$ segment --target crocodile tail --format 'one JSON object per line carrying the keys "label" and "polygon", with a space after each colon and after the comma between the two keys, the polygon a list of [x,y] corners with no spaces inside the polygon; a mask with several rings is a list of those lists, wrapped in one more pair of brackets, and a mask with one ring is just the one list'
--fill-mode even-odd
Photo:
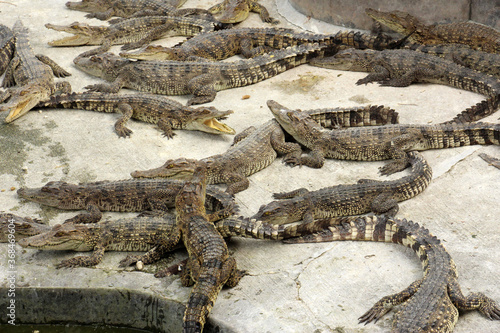
{"label": "crocodile tail", "polygon": [[339,224],[338,219],[336,218],[322,219],[307,223],[294,223],[281,225],[266,223],[256,219],[252,219],[241,216],[233,216],[216,223],[216,228],[220,234],[224,237],[238,236],[241,237],[268,240],[279,240],[308,235],[316,232],[320,232],[331,225]]}
{"label": "crocodile tail", "polygon": [[[288,244],[339,241],[349,240],[364,241],[389,242],[407,245],[409,236],[414,240],[411,244],[418,244],[418,246],[425,244],[439,244],[439,240],[434,236],[431,235],[427,229],[421,227],[416,223],[402,219],[390,219],[383,215],[379,216],[353,216],[343,217],[335,219],[337,224],[330,223],[330,226],[318,233],[284,240],[283,242]],[[414,248],[415,251],[419,250]]]}
{"label": "crocodile tail", "polygon": [[202,287],[197,284],[194,287],[189,299],[184,316],[183,323],[183,333],[198,333],[203,331],[203,328],[209,313],[214,304],[215,299],[211,300],[209,295],[203,292]]}
{"label": "crocodile tail", "polygon": [[494,113],[498,108],[500,104],[500,94],[495,94],[487,99],[480,102],[468,108],[460,113],[452,119],[449,123],[466,123],[476,121],[488,116]]}

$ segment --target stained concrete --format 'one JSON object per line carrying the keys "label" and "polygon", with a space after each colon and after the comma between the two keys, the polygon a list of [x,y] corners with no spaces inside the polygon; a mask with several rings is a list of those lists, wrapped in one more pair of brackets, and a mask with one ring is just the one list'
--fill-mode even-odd
{"label": "stained concrete", "polygon": [[373,20],[364,13],[366,7],[384,11],[389,11],[398,10],[406,12],[417,17],[427,24],[441,23],[460,22],[471,20],[498,28],[500,13],[500,2],[497,0],[455,0],[453,3],[428,0],[415,1],[411,0],[369,0],[351,1],[345,0],[318,0],[314,1],[304,0],[282,0],[289,3],[296,10],[306,16],[348,28],[371,29],[373,26]]}
{"label": "stained concrete", "polygon": [[[210,322],[228,332],[389,332],[393,313],[389,313],[376,324],[359,325],[357,319],[383,296],[400,291],[423,274],[415,254],[399,245],[352,242],[294,245],[234,238],[229,246],[240,267],[248,272],[237,287],[221,291],[210,317]],[[168,140],[154,126],[134,121],[128,125],[134,132],[130,139],[118,138],[112,128],[118,115],[72,110],[35,110],[11,124],[0,124],[0,209],[17,214],[42,218],[52,225],[63,221],[77,213],[44,207],[20,199],[15,192],[21,186],[41,186],[52,179],[73,182],[128,178],[131,171],[159,166],[167,159],[180,157],[201,158],[227,150],[233,139],[228,136],[214,136],[198,132],[178,131],[174,139]],[[398,216],[418,221],[442,240],[457,264],[461,285],[465,293],[480,291],[500,302],[500,229],[498,225],[500,185],[500,170],[489,166],[477,155],[482,152],[500,157],[499,147],[475,146],[422,152],[434,170],[434,179],[424,193],[402,204]],[[480,95],[440,85],[421,84],[403,88],[380,87],[376,85],[356,86],[355,82],[367,74],[330,70],[304,65],[258,84],[219,92],[215,100],[207,105],[236,111],[225,121],[239,132],[251,125],[257,126],[273,117],[264,103],[270,98],[292,108],[348,107],[372,104],[391,106],[399,112],[401,123],[436,123],[450,119],[459,112],[483,99]],[[186,304],[190,289],[181,286],[178,276],[155,280],[151,273],[159,266],[148,267],[145,272],[129,272],[117,267],[125,253],[108,253],[96,268],[54,269],[57,263],[76,254],[18,249],[16,253],[17,288],[97,288],[143,292],[181,304]],[[385,162],[355,162],[328,160],[321,170],[286,167],[279,159],[269,167],[250,177],[250,188],[236,195],[242,214],[251,215],[263,204],[272,200],[272,193],[304,187],[312,190],[331,185],[355,183],[358,178],[387,179],[378,174],[378,168]],[[73,74],[69,79],[75,91],[82,91],[84,86],[102,81],[81,72],[73,66],[71,59],[88,48],[50,48],[46,42],[66,35],[43,28],[44,23],[68,24],[75,21],[83,21],[98,25],[99,21],[86,19],[83,13],[66,10],[63,0],[41,1],[17,0],[0,3],[1,23],[12,26],[19,17],[31,31],[32,46],[36,52],[48,55]],[[498,332],[500,323],[487,320],[476,311],[460,316],[455,332]],[[262,0],[273,15],[281,20],[281,26],[297,28],[311,20],[296,13],[293,24],[278,13],[278,9],[272,0]],[[5,302],[7,246],[0,244],[0,303]],[[187,256],[179,250],[159,264],[168,265]],[[186,6],[207,8],[217,2],[188,0]],[[252,14],[241,26],[264,26],[256,14]],[[180,321],[182,309],[164,314],[166,320]],[[323,32],[334,32],[344,28],[322,25]],[[165,45],[175,45],[182,37],[160,41]],[[190,96],[171,97],[185,104]],[[498,113],[484,120],[497,123]],[[122,217],[117,213],[105,213],[106,217]],[[280,13],[292,18],[292,13],[280,9]],[[23,295],[18,294],[17,302],[22,307]],[[133,317],[139,313],[130,312],[128,316]],[[320,30],[318,24],[310,30]]]}

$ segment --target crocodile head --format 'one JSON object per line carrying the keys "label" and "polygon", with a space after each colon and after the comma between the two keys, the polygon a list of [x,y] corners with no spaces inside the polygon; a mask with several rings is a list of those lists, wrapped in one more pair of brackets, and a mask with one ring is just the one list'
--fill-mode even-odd
{"label": "crocodile head", "polygon": [[180,51],[175,48],[164,47],[160,45],[148,45],[139,49],[127,52],[123,52],[119,53],[121,57],[144,60],[183,60],[179,53]]}
{"label": "crocodile head", "polygon": [[422,22],[421,22],[415,17],[405,12],[395,10],[390,12],[384,12],[369,8],[365,9],[366,14],[376,21],[384,25],[394,31],[405,35],[406,34],[411,33],[425,26]]}
{"label": "crocodile head", "polygon": [[91,26],[85,23],[74,22],[68,25],[56,25],[48,23],[44,25],[47,28],[58,31],[61,31],[73,34],[73,36],[66,37],[58,40],[54,40],[47,43],[52,46],[70,46],[93,45],[100,45],[104,37],[108,32],[108,27],[104,26]]}
{"label": "crocodile head", "polygon": [[267,104],[275,118],[284,129],[287,132],[300,142],[307,141],[308,136],[315,134],[316,129],[321,130],[321,128],[308,114],[303,112],[300,110],[291,110],[272,100],[268,100]]}
{"label": "crocodile head", "polygon": [[93,249],[92,244],[88,241],[90,237],[89,228],[83,224],[63,223],[65,224],[57,224],[50,230],[44,233],[30,237],[22,239],[18,242],[19,245],[26,248],[30,248],[46,250],[64,250],[85,251],[89,251]]}
{"label": "crocodile head", "polygon": [[40,234],[49,231],[51,228],[47,225],[40,222],[40,220],[32,219],[28,217],[22,217],[7,213],[0,213],[0,242],[8,242],[12,239],[17,241],[23,238],[32,236]]}
{"label": "crocodile head", "polygon": [[244,21],[249,16],[250,10],[250,6],[249,1],[229,1],[224,8],[224,13],[217,19],[222,23],[238,23]]}
{"label": "crocodile head", "polygon": [[252,216],[251,219],[255,219],[261,221],[265,223],[276,224],[285,224],[300,221],[302,218],[303,213],[302,204],[300,201],[292,199],[287,199],[285,200],[277,200],[273,201],[266,205],[262,205],[257,213]]}
{"label": "crocodile head", "polygon": [[131,62],[131,60],[123,58],[111,53],[107,52],[88,57],[84,57],[80,56],[76,57],[73,61],[76,66],[83,71],[93,76],[100,77],[107,80],[111,81],[115,79],[122,67]]}
{"label": "crocodile head", "polygon": [[9,123],[19,118],[38,105],[39,102],[46,100],[50,97],[51,91],[45,84],[40,84],[34,83],[18,87],[11,88],[9,93],[10,97],[6,103],[0,105],[0,112],[7,110],[8,114],[4,121]]}
{"label": "crocodile head", "polygon": [[234,112],[233,110],[221,111],[213,107],[206,107],[202,106],[194,109],[189,108],[186,113],[188,115],[185,124],[184,129],[189,130],[196,130],[208,133],[215,134],[228,134],[235,135],[235,130],[227,125],[218,121],[226,118],[226,117]]}
{"label": "crocodile head", "polygon": [[69,1],[65,4],[69,9],[81,11],[92,13],[98,12],[102,12],[108,10],[110,6],[107,2],[108,1],[96,0],[83,0],[78,2],[70,1]]}
{"label": "crocodile head", "polygon": [[197,164],[198,160],[192,159],[181,158],[177,159],[172,159],[168,160],[160,167],[153,169],[141,171],[135,171],[131,173],[131,176],[135,178],[148,178],[161,177],[179,179],[190,179],[192,176]]}
{"label": "crocodile head", "polygon": [[64,209],[80,209],[77,207],[85,207],[85,203],[80,201],[86,200],[85,196],[80,196],[76,194],[82,194],[84,188],[78,185],[71,184],[61,181],[52,181],[40,188],[21,188],[16,192],[19,196],[25,199],[49,206]]}
{"label": "crocodile head", "polygon": [[209,173],[210,173],[214,166],[218,165],[217,160],[220,155],[216,155],[211,157],[202,159],[204,160],[202,161],[194,159],[181,158],[168,160],[160,167],[148,170],[138,171],[131,172],[131,176],[135,178],[154,178],[158,177],[169,178],[184,180],[190,180],[197,166],[203,163]]}

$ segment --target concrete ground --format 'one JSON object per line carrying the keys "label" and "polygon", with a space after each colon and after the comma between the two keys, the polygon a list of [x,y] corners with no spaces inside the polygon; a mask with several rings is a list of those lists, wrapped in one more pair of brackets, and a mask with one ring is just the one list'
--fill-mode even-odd
{"label": "concrete ground", "polygon": [[[397,245],[352,242],[294,245],[233,238],[229,246],[240,267],[248,272],[236,288],[222,290],[209,318],[232,332],[386,332],[390,330],[393,313],[389,313],[376,324],[359,325],[357,319],[381,297],[400,291],[422,276],[422,269],[416,256],[410,250]],[[51,224],[60,223],[76,213],[48,208],[20,199],[15,192],[20,186],[39,187],[51,180],[74,182],[127,179],[131,171],[156,167],[168,159],[180,157],[201,158],[226,151],[232,142],[231,136],[214,136],[199,132],[177,131],[174,139],[168,140],[152,125],[130,120],[129,126],[134,132],[130,139],[118,138],[112,127],[118,115],[74,110],[34,110],[12,124],[0,124],[0,196],[1,210],[24,216],[39,217]],[[434,171],[433,181],[423,194],[401,204],[398,217],[411,219],[425,226],[443,242],[456,263],[464,293],[480,291],[500,302],[500,229],[498,225],[500,188],[500,170],[487,165],[477,154],[483,152],[499,157],[500,151],[496,146],[474,146],[423,152]],[[356,86],[355,82],[367,74],[330,70],[304,65],[255,85],[222,91],[210,105],[236,111],[225,121],[238,132],[251,125],[257,126],[273,117],[265,104],[268,99],[273,99],[289,107],[302,109],[380,104],[390,106],[400,112],[400,123],[430,124],[448,120],[464,109],[482,100],[484,96],[440,85],[421,84],[403,88],[381,87],[377,85]],[[17,287],[120,288],[134,289],[185,304],[191,289],[181,286],[178,276],[157,280],[152,275],[157,266],[149,267],[146,272],[129,272],[117,267],[125,253],[108,253],[96,268],[54,269],[57,263],[76,254],[17,249]],[[279,159],[268,168],[250,177],[250,188],[236,195],[242,214],[251,215],[263,204],[272,200],[272,193],[306,187],[312,190],[332,185],[355,183],[358,178],[386,179],[377,173],[383,162],[355,162],[328,160],[321,170],[286,167]],[[43,28],[45,23],[64,24],[80,21],[98,25],[100,21],[85,19],[84,13],[67,10],[63,0],[40,1],[17,0],[0,2],[1,23],[11,26],[20,18],[31,31],[31,42],[36,53],[46,54],[72,73],[70,80],[74,91],[82,91],[84,86],[101,81],[81,72],[73,66],[71,59],[88,48],[51,48],[46,43],[65,34]],[[335,32],[339,27],[325,26],[297,14],[293,15],[284,0],[262,0],[273,15],[281,20],[281,26],[298,28],[301,24],[314,31]],[[488,320],[476,311],[460,316],[455,332],[499,332],[500,323]],[[215,4],[216,0],[202,1],[188,0],[185,6],[207,8]],[[265,26],[254,13],[241,26]],[[0,264],[7,266],[7,245],[0,245]],[[169,264],[187,255],[179,251],[162,264]],[[165,45],[172,45],[183,39],[174,38],[160,41]],[[173,96],[175,100],[185,103],[190,96]],[[498,112],[483,121],[498,122]],[[0,288],[7,288],[6,278],[1,277]],[[124,216],[106,212],[105,217]],[[294,20],[292,24],[282,14]],[[183,317],[176,313],[176,321]]]}

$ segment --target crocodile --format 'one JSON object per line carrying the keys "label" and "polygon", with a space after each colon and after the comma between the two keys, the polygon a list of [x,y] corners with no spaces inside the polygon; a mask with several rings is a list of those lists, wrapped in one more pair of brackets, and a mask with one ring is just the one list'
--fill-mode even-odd
{"label": "crocodile", "polygon": [[235,130],[220,121],[234,111],[220,111],[213,107],[201,107],[195,108],[184,106],[180,103],[162,96],[142,93],[130,94],[112,94],[87,92],[83,93],[62,94],[53,96],[47,101],[39,103],[38,107],[83,109],[101,112],[114,112],[123,114],[115,124],[115,130],[119,137],[128,137],[133,132],[125,126],[128,120],[132,118],[146,122],[156,124],[167,138],[172,138],[175,134],[172,129],[196,130],[214,134],[235,134]]}
{"label": "crocodile", "polygon": [[167,160],[163,166],[149,170],[131,172],[132,177],[139,178],[146,178],[161,177],[179,179],[189,179],[199,163],[206,164],[207,174],[207,184],[228,183],[226,193],[235,194],[248,188],[249,184],[247,177],[269,166],[276,158],[278,153],[283,154],[301,156],[301,149],[298,144],[285,142],[284,134],[276,120],[271,120],[257,128],[251,126],[235,137],[232,147],[224,153],[211,156],[200,160],[182,158],[173,160]]}
{"label": "crocodile", "polygon": [[206,34],[200,34],[172,47],[166,47],[159,45],[148,45],[134,51],[119,53],[123,57],[144,60],[211,60],[222,60],[240,54],[246,58],[251,58],[273,50],[306,43],[318,43],[343,47],[348,46],[363,49],[368,48],[379,49],[392,48],[401,43],[385,35],[374,35],[351,31],[342,31],[335,34],[318,34],[302,32],[286,28],[235,28],[216,31]]}
{"label": "crocodile", "polygon": [[422,278],[414,282],[407,288],[401,292],[384,297],[369,310],[359,318],[360,323],[366,323],[375,322],[395,306],[400,305],[392,323],[391,332],[420,332],[424,333],[443,332],[452,332],[459,317],[459,310],[477,310],[491,320],[500,320],[500,308],[496,302],[482,293],[472,293],[467,296],[463,295],[458,280],[458,273],[453,260],[440,241],[425,228],[414,222],[403,219],[390,219],[384,216],[341,217],[338,225],[333,225],[326,230],[318,234],[284,240],[285,243],[296,243],[351,240],[358,241],[390,242],[403,245],[412,249],[418,256],[421,262],[424,273]]}
{"label": "crocodile", "polygon": [[[112,211],[127,212],[155,210],[165,210],[175,205],[175,197],[184,185],[185,181],[168,179],[129,179],[114,181],[101,181],[88,183],[72,184],[62,181],[51,181],[40,188],[21,188],[16,192],[22,198],[59,209],[74,210],[86,209],[87,211],[65,221],[67,223],[71,222],[78,223],[97,223],[102,217],[102,211]],[[232,207],[233,196],[211,186],[207,190],[207,195],[225,203],[225,207]],[[215,220],[222,217],[214,213],[210,218]],[[227,214],[233,213],[227,208]]]}
{"label": "crocodile", "polygon": [[[158,260],[166,253],[176,248],[180,237],[174,214],[159,210],[155,211],[142,213],[136,217],[102,221],[98,223],[86,224],[64,223],[51,227],[44,225],[49,230],[34,229],[32,237],[25,238],[18,243],[21,247],[43,250],[53,250],[94,251],[90,256],[78,256],[61,262],[57,267],[85,267],[94,266],[100,263],[105,251],[148,251],[142,256],[129,256],[120,262],[120,266],[127,266],[131,263],[140,261],[144,264],[150,264]],[[234,203],[226,200],[223,196],[219,198],[208,195],[205,204],[212,213],[210,218],[226,216],[227,212],[235,209]]]}
{"label": "crocodile", "polygon": [[71,91],[71,85],[67,82],[54,82],[53,76],[62,77],[71,75],[60,67],[52,60],[46,56],[42,55],[35,55],[30,45],[28,36],[29,30],[23,26],[22,22],[18,20],[13,27],[13,31],[15,38],[15,50],[14,55],[7,68],[2,85],[4,87],[9,88],[0,98],[0,102],[6,102],[0,105],[0,111],[7,111],[9,112],[4,121],[8,123],[13,121],[24,115],[41,101],[45,100],[57,92],[67,92]]}
{"label": "crocodile", "polygon": [[[11,214],[0,214],[0,242],[8,242],[10,232],[8,228],[10,223],[14,223],[16,240],[20,240],[19,245],[23,247],[41,250],[72,251],[93,251],[92,256],[81,256],[61,262],[57,267],[85,267],[94,266],[100,263],[105,251],[128,251],[139,252],[148,251],[143,255],[130,255],[120,261],[120,267],[125,267],[135,263],[150,264],[158,260],[167,252],[174,248],[166,245],[174,236],[179,241],[178,228],[175,215],[164,211],[143,212],[135,217],[101,221],[97,223],[87,224],[79,224],[71,223],[57,224],[52,227],[37,220],[26,217],[21,217]],[[279,240],[306,235],[321,231],[333,224],[338,223],[333,219],[317,220],[309,224],[279,225],[270,224],[240,216],[230,216],[218,221],[214,221],[215,228],[225,238],[236,236],[248,238],[271,240]],[[220,211],[226,209],[224,203],[213,197],[207,196],[205,206],[211,211]]]}
{"label": "crocodile", "polygon": [[480,153],[479,156],[490,165],[491,165],[499,169],[500,169],[500,159],[496,158],[493,157],[489,155],[484,153]]}
{"label": "crocodile", "polygon": [[500,63],[500,54],[484,52],[485,51],[474,50],[462,45],[458,44],[423,45],[414,43],[404,45],[404,48],[429,54],[450,60],[458,64],[493,76],[500,80],[500,66],[497,65]]}
{"label": "crocodile", "polygon": [[417,18],[407,13],[399,11],[385,12],[367,8],[366,12],[368,16],[395,31],[407,37],[408,41],[417,43],[430,45],[439,44],[453,44],[455,43],[464,44],[474,49],[492,53],[500,53],[500,32],[491,27],[474,22],[459,22],[444,24],[440,24],[426,25]]}
{"label": "crocodile", "polygon": [[94,45],[100,45],[99,47],[82,53],[79,57],[84,57],[105,52],[109,50],[112,45],[123,44],[122,49],[126,50],[140,47],[149,43],[154,40],[167,36],[192,36],[201,33],[209,32],[215,30],[215,25],[211,22],[204,20],[187,17],[153,16],[145,16],[147,17],[131,18],[109,26],[93,26],[86,23],[74,22],[68,25],[62,25],[46,24],[45,27],[58,31],[61,31],[73,34],[72,36],[49,42],[48,44],[52,46],[71,46]]}
{"label": "crocodile", "polygon": [[136,217],[102,221],[98,223],[86,224],[67,223],[54,225],[50,230],[31,237],[21,239],[18,243],[21,247],[43,250],[56,250],[93,251],[90,256],[78,256],[64,260],[58,264],[56,268],[71,267],[88,267],[95,266],[102,261],[105,251],[148,251],[141,259],[147,264],[160,259],[162,254],[171,250],[176,246],[178,241],[171,241],[173,234],[178,231],[174,223],[167,223],[163,221],[172,221],[172,214],[162,211],[156,211],[151,213],[140,215]]}
{"label": "crocodile", "polygon": [[85,87],[91,91],[111,92],[116,93],[123,87],[160,94],[174,95],[193,94],[187,105],[206,103],[214,100],[218,90],[240,87],[259,82],[307,62],[312,58],[321,55],[328,47],[315,44],[306,44],[292,47],[276,51],[250,59],[233,62],[160,61],[141,61],[137,62],[119,57],[110,53],[106,53],[89,57],[81,57],[74,60],[77,67],[90,74],[113,82],[109,84],[98,84]]}
{"label": "crocodile", "polygon": [[[188,252],[188,260],[181,272],[180,281],[185,286],[193,285],[183,319],[183,333],[189,333],[202,332],[207,318],[223,286],[235,287],[244,273],[238,269],[235,259],[230,256],[226,243],[222,237],[217,231],[213,223],[210,223],[205,211],[206,170],[202,163],[194,171],[192,179],[187,182],[176,198],[175,203],[177,214],[177,224],[184,244]],[[160,277],[164,276],[165,271],[160,270],[155,276]]]}
{"label": "crocodile", "polygon": [[[186,1],[177,1],[177,4],[173,5],[166,1],[162,0],[84,0],[77,2],[70,1],[65,4],[69,9],[87,12],[86,18],[95,18],[101,20],[107,20],[114,16],[125,18],[147,16],[182,16],[194,14],[203,14],[207,12],[206,10],[192,8],[176,9]],[[116,19],[110,23],[117,22]]]}
{"label": "crocodile", "polygon": [[451,122],[469,122],[478,120],[491,114],[497,110],[500,103],[500,81],[496,78],[459,65],[449,60],[436,57],[432,55],[410,50],[385,50],[381,51],[349,49],[342,51],[331,57],[311,61],[310,65],[345,70],[371,72],[368,76],[357,81],[356,85],[365,84],[376,81],[384,86],[405,87],[415,82],[423,82],[444,84],[461,89],[467,90],[485,95],[487,99],[465,110],[456,116]]}
{"label": "crocodile", "polygon": [[0,212],[0,243],[10,242],[10,240],[17,241],[23,238],[32,236],[40,234],[48,231],[52,228],[48,225],[43,223],[39,220],[28,217],[23,217],[19,216],[9,213],[4,213]]}
{"label": "crocodile", "polygon": [[[234,140],[232,147],[224,153],[208,157],[200,160],[207,165],[207,184],[229,183],[226,192],[233,194],[245,190],[249,185],[248,176],[261,170],[268,166],[275,160],[277,153],[286,154],[284,162],[291,156],[295,159],[300,156],[301,152],[299,145],[285,142],[283,130],[275,120],[270,120],[258,128],[250,127],[237,135]],[[308,110],[311,117],[327,128],[336,128],[346,126],[382,125],[388,123],[398,123],[398,114],[394,110],[380,106],[370,106],[345,110],[340,108],[334,109],[327,108],[323,109]],[[191,176],[199,160],[179,158],[167,160],[161,167],[143,171],[134,171],[131,175],[136,178],[148,178],[161,177],[179,179],[185,179]]]}
{"label": "crocodile", "polygon": [[195,60],[198,58],[213,60],[220,60],[228,58],[237,54],[241,54],[246,58],[251,58],[266,52],[291,46],[308,43],[335,43],[334,35],[328,35],[299,32],[295,30],[286,28],[235,28],[223,30],[215,31],[208,34],[200,34],[173,47],[167,47],[151,45],[147,46],[135,51],[120,53],[120,56],[136,59],[147,60],[177,60],[181,61],[190,60]]}
{"label": "crocodile", "polygon": [[267,9],[256,1],[250,0],[224,0],[224,1],[213,6],[207,10],[213,14],[218,14],[222,13],[218,20],[223,23],[238,23],[243,21],[247,19],[250,12],[254,12],[259,13],[260,17],[263,22],[274,24],[278,24],[279,20],[272,18],[269,13]]}
{"label": "crocodile", "polygon": [[14,34],[12,30],[6,26],[0,23],[0,76],[4,73],[8,66],[13,56],[15,47],[15,41]]}
{"label": "crocodile", "polygon": [[316,218],[322,218],[362,214],[372,212],[394,216],[398,210],[398,202],[412,198],[425,190],[432,178],[432,171],[427,162],[419,152],[408,152],[408,159],[412,167],[411,173],[399,179],[386,181],[381,181],[369,179],[361,179],[355,184],[345,184],[327,187],[314,191],[309,191],[305,187],[288,192],[276,193],[272,196],[277,200],[261,206],[256,214],[252,218],[268,223],[283,224],[301,221],[307,223],[311,222]]}
{"label": "crocodile", "polygon": [[404,124],[350,128],[334,130],[325,130],[304,112],[291,110],[270,99],[267,104],[278,122],[296,141],[312,150],[308,156],[301,156],[299,160],[294,161],[290,159],[286,162],[295,165],[304,165],[315,168],[321,168],[325,158],[371,161],[391,159],[393,160],[381,168],[381,174],[391,174],[404,169],[408,164],[407,151],[448,148],[458,147],[468,145],[500,145],[500,124],[482,123],[445,123],[432,125]]}

